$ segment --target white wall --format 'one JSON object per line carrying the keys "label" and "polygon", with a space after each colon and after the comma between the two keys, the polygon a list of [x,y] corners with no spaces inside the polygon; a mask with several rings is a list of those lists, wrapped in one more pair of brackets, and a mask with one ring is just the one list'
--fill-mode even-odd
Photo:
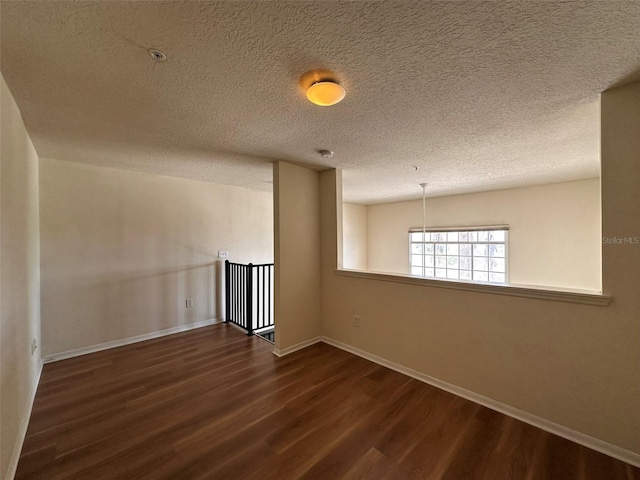
{"label": "white wall", "polygon": [[[212,319],[224,317],[223,260],[217,258],[217,250],[228,250],[230,261],[264,263],[273,261],[273,215],[272,194],[195,181],[92,166],[44,158],[40,163],[42,308],[43,353],[49,355]],[[185,309],[186,298],[194,299],[194,308]]]}
{"label": "white wall", "polygon": [[38,157],[23,123],[20,112],[4,80],[0,77],[0,242],[0,363],[1,367],[0,400],[0,478],[12,479],[26,429],[29,414],[41,367],[40,348],[32,356],[31,343],[34,338],[40,346],[40,284],[38,202]]}
{"label": "white wall", "polygon": [[[509,224],[509,276],[511,284],[546,286],[601,291],[601,228],[600,179],[593,179],[566,183],[427,199],[427,227]],[[367,206],[368,269],[372,271],[409,274],[408,234],[409,228],[422,226],[422,200]]]}
{"label": "white wall", "polygon": [[367,270],[367,206],[355,204],[343,203],[343,267],[348,269]]}
{"label": "white wall", "polygon": [[[335,210],[342,202],[338,187],[321,198],[323,244],[322,305],[322,335],[442,381],[509,406],[545,422],[558,425],[565,432],[574,432],[609,452],[640,463],[640,297],[638,289],[640,266],[640,245],[633,243],[610,243],[602,247],[604,293],[612,296],[609,306],[595,306],[439,288],[428,285],[409,285],[372,278],[353,278],[335,273],[337,249],[324,238],[331,235],[340,237],[342,222]],[[640,147],[640,82],[602,94],[602,235],[608,238],[639,237],[640,176],[638,170],[638,154]],[[353,326],[353,314],[361,315],[361,327]]]}

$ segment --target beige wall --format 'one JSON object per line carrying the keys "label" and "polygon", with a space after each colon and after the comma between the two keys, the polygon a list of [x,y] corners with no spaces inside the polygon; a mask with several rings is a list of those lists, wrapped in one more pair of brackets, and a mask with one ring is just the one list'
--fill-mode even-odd
{"label": "beige wall", "polygon": [[276,349],[280,351],[320,335],[320,231],[319,208],[319,174],[314,171],[282,162],[275,162],[274,167],[275,292],[274,311],[276,328],[275,343]]}
{"label": "beige wall", "polygon": [[367,211],[368,207],[363,205],[343,203],[343,267],[347,269],[367,270]]}
{"label": "beige wall", "polygon": [[[427,199],[427,227],[509,224],[509,279],[511,284],[546,286],[601,291],[601,228],[600,179],[593,179],[566,183]],[[408,228],[422,226],[422,200],[368,206],[367,213],[368,268],[372,271],[409,274]]]}
{"label": "beige wall", "polygon": [[[640,296],[637,291],[640,266],[640,244],[611,244],[603,247],[604,291],[613,297],[609,306],[603,307],[444,289],[423,285],[408,285],[371,279],[340,276],[334,273],[335,260],[330,253],[323,255],[322,292],[322,329],[323,335],[425,374],[500,402],[633,453],[640,454]],[[603,233],[605,237],[639,237],[640,174],[638,154],[640,147],[640,83],[602,94],[602,177]],[[338,235],[340,194],[323,189],[321,204],[323,240],[323,252],[337,251],[326,235]],[[354,327],[353,314],[361,315],[361,327]]]}
{"label": "beige wall", "polygon": [[603,284],[605,291],[613,296],[613,301],[597,331],[591,337],[591,344],[586,342],[583,351],[591,362],[598,362],[598,356],[593,357],[589,349],[593,345],[597,345],[602,357],[602,369],[609,373],[592,379],[592,383],[601,381],[610,392],[607,396],[611,401],[603,415],[611,421],[611,430],[627,441],[619,443],[640,455],[640,134],[640,82],[602,93],[601,102],[602,206],[603,238],[607,240],[603,245]]}
{"label": "beige wall", "polygon": [[[40,164],[43,352],[49,355],[212,319],[224,317],[223,260],[217,257],[218,250],[228,250],[230,261],[261,263],[273,261],[273,210],[271,194],[244,189],[188,180],[92,166],[44,158]],[[184,308],[187,297],[194,300],[193,308]]]}
{"label": "beige wall", "polygon": [[23,123],[20,113],[4,80],[0,76],[0,107],[1,111],[0,130],[0,352],[1,377],[0,396],[0,478],[12,478],[33,396],[41,367],[39,347],[32,356],[31,343],[34,338],[40,346],[40,281],[38,203],[38,157]]}

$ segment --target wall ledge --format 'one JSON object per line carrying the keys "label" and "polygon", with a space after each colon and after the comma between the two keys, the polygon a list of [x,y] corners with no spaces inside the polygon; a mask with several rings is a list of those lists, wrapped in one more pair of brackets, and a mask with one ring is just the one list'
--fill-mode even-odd
{"label": "wall ledge", "polygon": [[436,280],[397,274],[383,273],[355,270],[337,269],[334,274],[341,276],[371,280],[400,283],[428,287],[443,288],[469,292],[511,296],[570,303],[600,306],[607,306],[611,300],[610,296],[597,292],[561,289],[547,289],[540,287],[470,283],[447,280]]}
{"label": "wall ledge", "polygon": [[365,351],[329,337],[323,336],[322,342],[358,356],[458,396],[551,433],[634,466],[640,467],[640,454],[572,429],[565,426],[493,399],[444,381]]}

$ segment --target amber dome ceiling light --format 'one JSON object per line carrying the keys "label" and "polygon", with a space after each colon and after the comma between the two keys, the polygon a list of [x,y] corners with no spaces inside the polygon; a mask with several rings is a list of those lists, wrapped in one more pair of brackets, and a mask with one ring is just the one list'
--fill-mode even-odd
{"label": "amber dome ceiling light", "polygon": [[333,73],[326,70],[314,70],[304,73],[300,80],[300,84],[305,91],[307,99],[313,103],[320,106],[329,106],[334,105],[343,100],[346,94],[344,89],[335,79]]}
{"label": "amber dome ceiling light", "polygon": [[317,82],[311,85],[307,90],[306,95],[309,100],[313,103],[320,106],[330,106],[338,103],[344,99],[346,93],[343,87],[332,81],[324,81],[320,82]]}

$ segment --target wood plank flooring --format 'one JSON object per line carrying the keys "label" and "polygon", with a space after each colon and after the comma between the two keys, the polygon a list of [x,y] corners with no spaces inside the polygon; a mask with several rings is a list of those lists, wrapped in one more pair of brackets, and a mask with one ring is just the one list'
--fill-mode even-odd
{"label": "wood plank flooring", "polygon": [[257,337],[247,337],[231,325],[219,324],[184,333],[49,364],[44,367],[17,473],[16,479],[121,479],[256,479],[493,479],[582,479],[640,479],[640,470],[631,466],[325,344],[317,344],[283,358],[274,357],[271,344]]}

